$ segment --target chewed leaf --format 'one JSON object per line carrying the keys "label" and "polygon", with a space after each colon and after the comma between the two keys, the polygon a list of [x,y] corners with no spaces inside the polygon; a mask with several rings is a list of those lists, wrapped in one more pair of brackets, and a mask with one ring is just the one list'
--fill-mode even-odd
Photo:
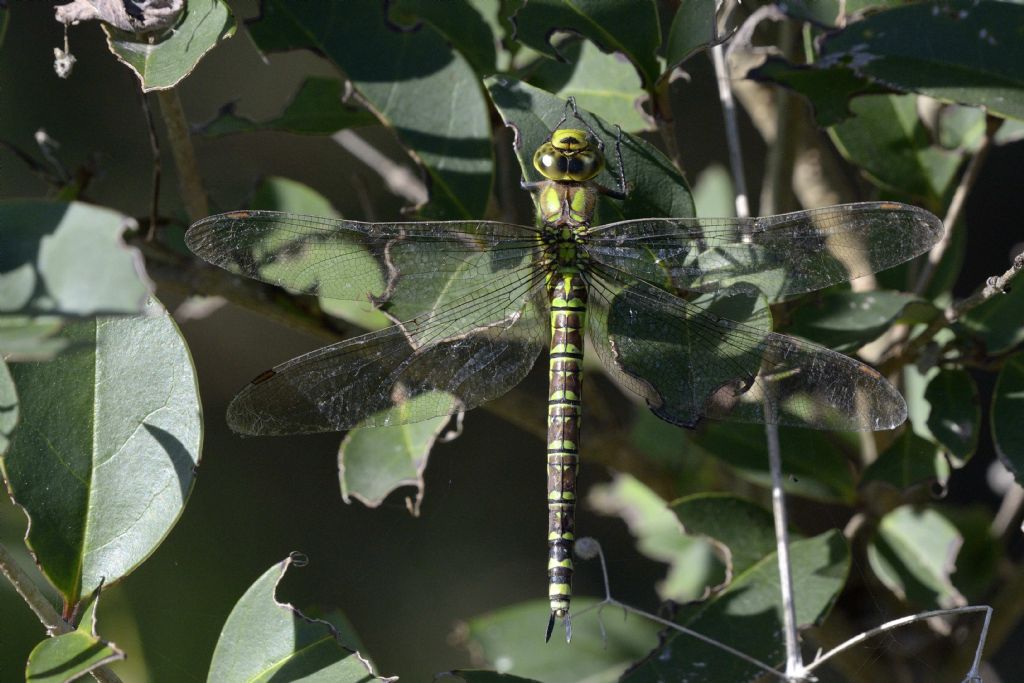
{"label": "chewed leaf", "polygon": [[345,642],[344,634],[330,622],[310,618],[288,603],[279,602],[275,595],[279,583],[290,565],[297,563],[293,555],[268,569],[246,592],[236,604],[224,625],[214,653],[208,677],[209,683],[248,683],[284,680],[321,680],[342,683],[366,683],[370,678],[383,680],[374,673],[368,660]]}
{"label": "chewed leaf", "polygon": [[79,678],[101,666],[117,661],[125,659],[125,653],[115,645],[99,637],[96,628],[96,610],[99,598],[97,596],[84,611],[78,627],[75,631],[44,640],[33,649],[29,656],[26,669],[26,681],[33,683],[62,683]]}
{"label": "chewed leaf", "polygon": [[[406,500],[412,514],[417,515],[424,493],[423,474],[430,452],[449,420],[448,414],[458,410],[458,400],[453,396],[427,393],[391,409],[395,416],[374,418],[374,422],[393,423],[395,427],[355,428],[347,433],[339,449],[338,460],[342,497],[347,503],[353,497],[369,507],[378,507],[392,491],[403,486],[414,486],[417,490],[415,498]],[[415,404],[426,401],[432,404],[446,400],[452,403],[442,416],[408,424],[402,413],[419,410]]]}

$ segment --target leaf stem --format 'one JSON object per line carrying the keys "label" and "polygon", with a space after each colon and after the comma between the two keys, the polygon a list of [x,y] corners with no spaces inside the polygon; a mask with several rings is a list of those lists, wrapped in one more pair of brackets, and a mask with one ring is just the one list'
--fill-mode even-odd
{"label": "leaf stem", "polygon": [[166,127],[173,158],[178,171],[179,185],[185,210],[192,223],[208,215],[209,211],[207,197],[203,187],[191,140],[187,122],[177,90],[173,88],[156,92],[162,116]]}

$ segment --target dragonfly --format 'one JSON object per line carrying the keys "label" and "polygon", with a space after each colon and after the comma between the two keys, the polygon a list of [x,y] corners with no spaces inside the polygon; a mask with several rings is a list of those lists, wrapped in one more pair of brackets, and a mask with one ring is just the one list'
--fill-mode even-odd
{"label": "dragonfly", "polygon": [[570,608],[581,417],[582,364],[586,339],[617,383],[638,394],[659,418],[687,428],[706,418],[841,430],[887,430],[905,421],[907,406],[898,391],[875,369],[839,352],[772,331],[757,303],[765,293],[779,300],[887,269],[925,252],[942,236],[942,221],[921,208],[894,202],[863,202],[754,218],[645,218],[593,225],[598,198],[621,200],[629,193],[617,136],[615,189],[596,180],[606,165],[605,144],[569,99],[560,119],[532,157],[541,180],[520,182],[536,196],[538,227],[485,220],[369,222],[259,210],[234,211],[204,218],[190,227],[185,242],[196,255],[229,271],[299,292],[328,298],[368,302],[386,313],[395,324],[300,355],[259,375],[231,401],[226,419],[234,431],[251,436],[308,433],[409,423],[465,411],[502,396],[522,381],[544,350],[548,349],[547,474],[549,616],[545,640],[560,619],[571,638]]}

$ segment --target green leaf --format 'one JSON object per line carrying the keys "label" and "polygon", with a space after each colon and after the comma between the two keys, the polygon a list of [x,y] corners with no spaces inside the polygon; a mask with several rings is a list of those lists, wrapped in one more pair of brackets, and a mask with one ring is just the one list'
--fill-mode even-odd
{"label": "green leaf", "polygon": [[0,356],[10,361],[32,361],[49,360],[53,358],[68,346],[67,340],[56,336],[63,325],[63,318],[55,316],[36,316],[0,315]]}
{"label": "green leaf", "polygon": [[763,64],[749,71],[746,76],[753,80],[781,85],[803,96],[811,104],[817,124],[824,128],[838,124],[853,115],[850,106],[851,99],[858,95],[889,93],[889,89],[858,76],[847,68],[837,65],[826,67],[793,64],[780,57],[770,55]]}
{"label": "green leaf", "polygon": [[789,0],[779,6],[790,17],[814,23],[818,25],[831,27],[836,25],[841,16],[845,18],[868,10],[901,5],[913,0]]}
{"label": "green leaf", "polygon": [[650,129],[650,121],[640,107],[641,98],[645,97],[638,75],[629,63],[615,56],[604,53],[589,41],[576,40],[568,43],[561,48],[569,62],[563,62],[540,58],[528,68],[528,79],[531,84],[560,98],[576,97],[579,106],[607,120],[617,123],[626,131],[634,132]]}
{"label": "green leaf", "polygon": [[[856,495],[846,453],[856,452],[857,444],[856,437],[848,433],[831,433],[788,427],[779,427],[779,433],[783,470],[786,476],[783,484],[787,493],[824,501],[852,501]],[[733,466],[741,477],[766,488],[770,485],[766,439],[763,425],[708,422],[694,439],[694,443],[704,452]]]}
{"label": "green leaf", "polygon": [[277,131],[301,134],[320,135],[329,135],[343,129],[374,124],[377,120],[368,112],[350,107],[343,103],[342,82],[335,78],[311,77],[303,81],[293,98],[279,117],[260,122],[236,115],[233,106],[226,107],[216,119],[202,127],[202,133],[212,138],[236,133],[258,131]]}
{"label": "green leaf", "polygon": [[897,508],[885,515],[868,547],[868,560],[877,577],[899,597],[926,608],[949,608],[966,603],[950,580],[950,574],[954,571],[956,558],[963,540],[956,528],[936,510],[907,505]]}
{"label": "green leaf", "polygon": [[17,390],[7,364],[0,357],[0,459],[6,454],[9,446],[9,439],[19,420],[19,411]]}
{"label": "green leaf", "polygon": [[640,552],[653,559],[670,565],[668,577],[656,586],[659,597],[685,603],[702,597],[706,594],[708,586],[722,581],[722,573],[715,560],[713,547],[705,539],[685,535],[679,521],[661,498],[641,482],[629,475],[614,474],[612,484],[597,484],[591,490],[587,500],[591,508],[602,514],[620,516],[637,539]]}
{"label": "green leaf", "polygon": [[450,677],[460,679],[466,683],[536,683],[535,679],[530,679],[503,673],[499,673],[494,671],[478,670],[455,670],[447,673],[442,677],[446,678]]}
{"label": "green leaf", "polygon": [[480,76],[486,76],[494,74],[496,70],[496,40],[493,30],[477,7],[466,0],[447,0],[441,3],[434,0],[393,0],[390,4],[393,19],[408,19],[403,14],[425,21],[450,42],[465,57]]}
{"label": "green leaf", "polygon": [[[363,428],[357,427],[346,434],[339,449],[338,463],[342,497],[348,504],[353,497],[371,508],[378,507],[391,492],[402,486],[414,486],[417,490],[415,499],[406,499],[411,513],[417,516],[424,492],[423,474],[431,450],[450,419],[447,410],[444,415],[419,422],[386,427]],[[419,404],[448,405],[454,410],[458,399],[438,392],[427,392],[388,410],[394,417],[373,416],[370,421],[378,423],[394,420],[403,421],[411,410],[415,414]]]}
{"label": "green leaf", "polygon": [[925,394],[925,399],[931,407],[927,422],[928,427],[940,446],[947,450],[955,467],[962,467],[976,450],[980,428],[981,414],[977,386],[969,373],[961,369],[942,369],[928,384]]}
{"label": "green leaf", "polygon": [[1006,291],[991,297],[983,303],[970,311],[960,319],[960,324],[981,339],[988,354],[1000,354],[1024,342],[1024,325],[1019,324],[1024,318],[1024,278],[1018,273],[1012,280]]}
{"label": "green leaf", "polygon": [[415,31],[396,31],[385,15],[385,4],[375,0],[349,0],[342,8],[331,0],[305,0],[299,4],[282,0],[265,0],[261,17],[249,26],[252,37],[263,52],[303,48],[318,51],[346,74],[379,120],[394,129],[403,145],[422,163],[431,180],[431,201],[419,211],[432,218],[479,218],[484,214],[491,189],[493,163],[488,110],[478,79],[468,61],[428,24]]}
{"label": "green leaf", "polygon": [[991,429],[996,452],[1002,462],[1014,475],[1018,483],[1024,482],[1024,422],[1021,418],[1024,413],[1024,352],[1018,352],[1008,358],[998,376],[993,394],[991,412]]}
{"label": "green leaf", "polygon": [[857,98],[850,104],[855,116],[833,127],[830,133],[839,150],[846,159],[860,168],[872,182],[881,187],[923,198],[933,205],[937,205],[955,179],[962,157],[959,153],[931,146],[929,133],[919,118],[916,107],[916,97],[912,95],[881,95]]}
{"label": "green leaf", "polygon": [[872,482],[881,482],[892,486],[901,491],[923,483],[937,482],[945,487],[949,474],[949,464],[941,452],[929,441],[919,436],[912,429],[906,429],[878,458],[865,469],[861,478],[862,485]]}
{"label": "green leaf", "polygon": [[[777,559],[774,552],[738,575],[726,590],[709,600],[684,611],[677,623],[739,650],[763,662],[780,662],[784,659],[782,606],[779,591]],[[622,677],[623,683],[645,683],[649,681],[731,682],[753,680],[762,670],[726,652],[683,633],[670,632],[664,643]],[[818,624],[823,620],[844,585],[850,562],[849,551],[841,532],[833,531],[815,537],[795,542],[790,547],[798,625]]]}
{"label": "green leaf", "polygon": [[735,217],[735,193],[730,173],[723,165],[715,163],[700,172],[694,185],[693,192],[693,197],[696,208],[696,214],[701,217]]}
{"label": "green leaf", "polygon": [[845,290],[826,294],[811,300],[795,310],[787,332],[811,340],[828,347],[844,351],[851,351],[876,338],[892,326],[901,315],[908,304],[920,300],[916,296],[895,291],[883,290],[860,292]]}
{"label": "green leaf", "polygon": [[23,507],[31,520],[27,540],[43,572],[71,605],[104,582],[108,585],[130,572],[157,548],[181,513],[195,478],[201,442],[201,412],[194,369],[186,345],[172,319],[158,303],[151,300],[145,317],[102,317],[69,324],[62,333],[73,347],[52,362],[17,364],[11,370],[19,391],[21,420],[12,437],[8,453],[0,463],[14,500]]}
{"label": "green leaf", "polygon": [[254,582],[233,608],[222,630],[215,649],[207,680],[212,683],[295,681],[346,683],[365,682],[377,678],[364,657],[343,643],[343,634],[329,622],[307,617],[290,604],[278,602],[275,595],[278,584],[295,560],[290,557],[269,569]]}
{"label": "green leaf", "polygon": [[121,237],[125,230],[134,226],[134,221],[114,211],[78,202],[64,203],[35,200],[0,201],[0,223],[4,228],[4,248],[0,252],[0,314],[81,316],[99,313],[136,313],[142,310],[151,286],[143,270],[141,253],[136,249],[126,246]]}
{"label": "green leaf", "polygon": [[600,611],[589,609],[597,603],[591,599],[573,598],[572,643],[553,637],[550,643],[543,643],[544,629],[549,617],[550,608],[547,600],[537,600],[507,608],[470,620],[462,635],[462,645],[493,665],[499,665],[502,672],[543,681],[610,683],[618,678],[628,666],[653,648],[657,642],[657,625],[633,614],[624,618],[620,610],[612,608]]}
{"label": "green leaf", "polygon": [[671,508],[678,518],[688,535],[699,535],[712,539],[728,548],[730,575],[735,576],[741,574],[765,557],[774,552],[776,545],[773,519],[768,511],[752,502],[732,495],[706,493],[686,497],[673,502]]}
{"label": "green leaf", "polygon": [[100,638],[96,631],[96,610],[98,598],[85,608],[78,628],[74,631],[47,639],[39,643],[29,655],[26,670],[26,683],[62,683],[79,678],[101,666],[117,661],[125,659],[125,653],[113,644]]}
{"label": "green leaf", "polygon": [[140,81],[144,92],[169,89],[175,86],[192,72],[202,57],[220,42],[234,35],[236,25],[229,6],[222,0],[188,0],[183,19],[170,31],[151,41],[151,36],[142,36],[104,25],[111,51],[136,74]]}
{"label": "green leaf", "polygon": [[728,36],[720,36],[716,30],[717,18],[715,0],[682,0],[673,19],[669,32],[665,53],[667,62],[665,72],[669,73],[677,66],[695,54],[723,41]]}
{"label": "green leaf", "polygon": [[941,510],[951,523],[955,525],[963,541],[962,545],[956,558],[956,568],[951,579],[957,590],[961,592],[969,603],[975,604],[982,603],[990,593],[994,582],[999,577],[1006,560],[1006,551],[1001,538],[992,532],[992,511],[982,503],[974,503],[969,508],[945,506]]}
{"label": "green leaf", "polygon": [[[600,201],[598,211],[599,223],[631,218],[664,216],[689,217],[694,215],[693,199],[684,180],[670,161],[659,151],[641,138],[623,134],[621,147],[625,174],[631,190],[624,202]],[[551,131],[565,113],[565,100],[521,82],[505,78],[487,79],[487,88],[504,124],[517,131],[519,144],[515,150],[525,179],[535,179],[538,174],[533,168],[532,157],[535,150],[550,137]],[[614,158],[615,126],[582,110],[580,115],[598,134],[604,142],[610,159]],[[609,187],[615,187],[615,181],[607,167],[596,180]]]}
{"label": "green leaf", "polygon": [[[896,89],[924,94],[943,101],[984,107],[993,115],[1024,119],[1024,73],[1019,66],[1024,60],[1024,41],[1019,40],[1024,27],[1024,5],[986,0],[947,0],[941,3],[913,3],[873,14],[823,38],[820,60],[823,65],[844,64],[859,75]],[[927,40],[907,40],[908,36],[927,36]]]}
{"label": "green leaf", "polygon": [[662,71],[656,52],[662,41],[657,10],[652,0],[636,0],[626,3],[609,2],[605,0],[533,0],[520,8],[511,18],[516,28],[515,37],[521,43],[553,59],[565,60],[559,48],[551,42],[553,35],[560,32],[570,32],[580,35],[596,44],[602,51],[622,53],[633,65],[639,75],[643,89],[651,90]]}

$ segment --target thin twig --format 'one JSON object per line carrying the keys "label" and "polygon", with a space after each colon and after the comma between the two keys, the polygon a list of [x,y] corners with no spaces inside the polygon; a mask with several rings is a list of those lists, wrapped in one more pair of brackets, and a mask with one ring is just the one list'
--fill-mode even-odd
{"label": "thin twig", "polygon": [[207,197],[203,187],[186,119],[177,89],[159,90],[157,95],[176,167],[183,204],[190,221],[194,222],[208,215],[209,211]]}
{"label": "thin twig", "polygon": [[802,670],[805,675],[811,672],[827,661],[840,653],[866,641],[875,636],[891,630],[933,617],[976,612],[984,612],[985,616],[971,669],[965,676],[965,680],[980,680],[978,672],[983,651],[993,610],[988,606],[967,606],[955,608],[936,610],[908,616],[892,620],[872,629],[860,633],[837,646],[817,658]]}
{"label": "thin twig", "polygon": [[736,213],[738,217],[748,217],[750,213],[748,193],[743,171],[742,154],[736,117],[736,111],[729,80],[729,76],[722,45],[718,44],[711,48],[713,62],[718,86],[719,97],[722,108],[729,153],[730,165],[734,184]]}
{"label": "thin twig", "polygon": [[[43,594],[29,575],[25,573],[17,563],[16,559],[4,545],[0,543],[0,571],[7,579],[40,621],[50,637],[69,633],[75,630],[72,626],[63,620],[48,599]],[[91,671],[93,678],[101,683],[121,683],[119,677],[104,666]]]}
{"label": "thin twig", "polygon": [[[786,653],[786,679],[795,681],[803,667],[798,638],[791,565],[789,554],[789,541],[777,423],[773,414],[773,406],[769,397],[765,404],[766,414],[765,426],[772,485],[772,504],[775,527],[781,598],[783,609],[784,637]],[[722,108],[729,151],[730,165],[736,192],[736,211],[739,218],[747,218],[750,214],[736,114],[727,67],[722,46],[717,44],[712,50],[713,60]]]}
{"label": "thin twig", "polygon": [[159,205],[161,181],[161,152],[152,111],[148,101],[148,95],[140,90],[138,92],[142,109],[145,116],[149,141],[151,149],[153,170],[152,177],[149,225],[146,235],[146,241],[151,241],[155,238],[157,222],[159,214]]}

